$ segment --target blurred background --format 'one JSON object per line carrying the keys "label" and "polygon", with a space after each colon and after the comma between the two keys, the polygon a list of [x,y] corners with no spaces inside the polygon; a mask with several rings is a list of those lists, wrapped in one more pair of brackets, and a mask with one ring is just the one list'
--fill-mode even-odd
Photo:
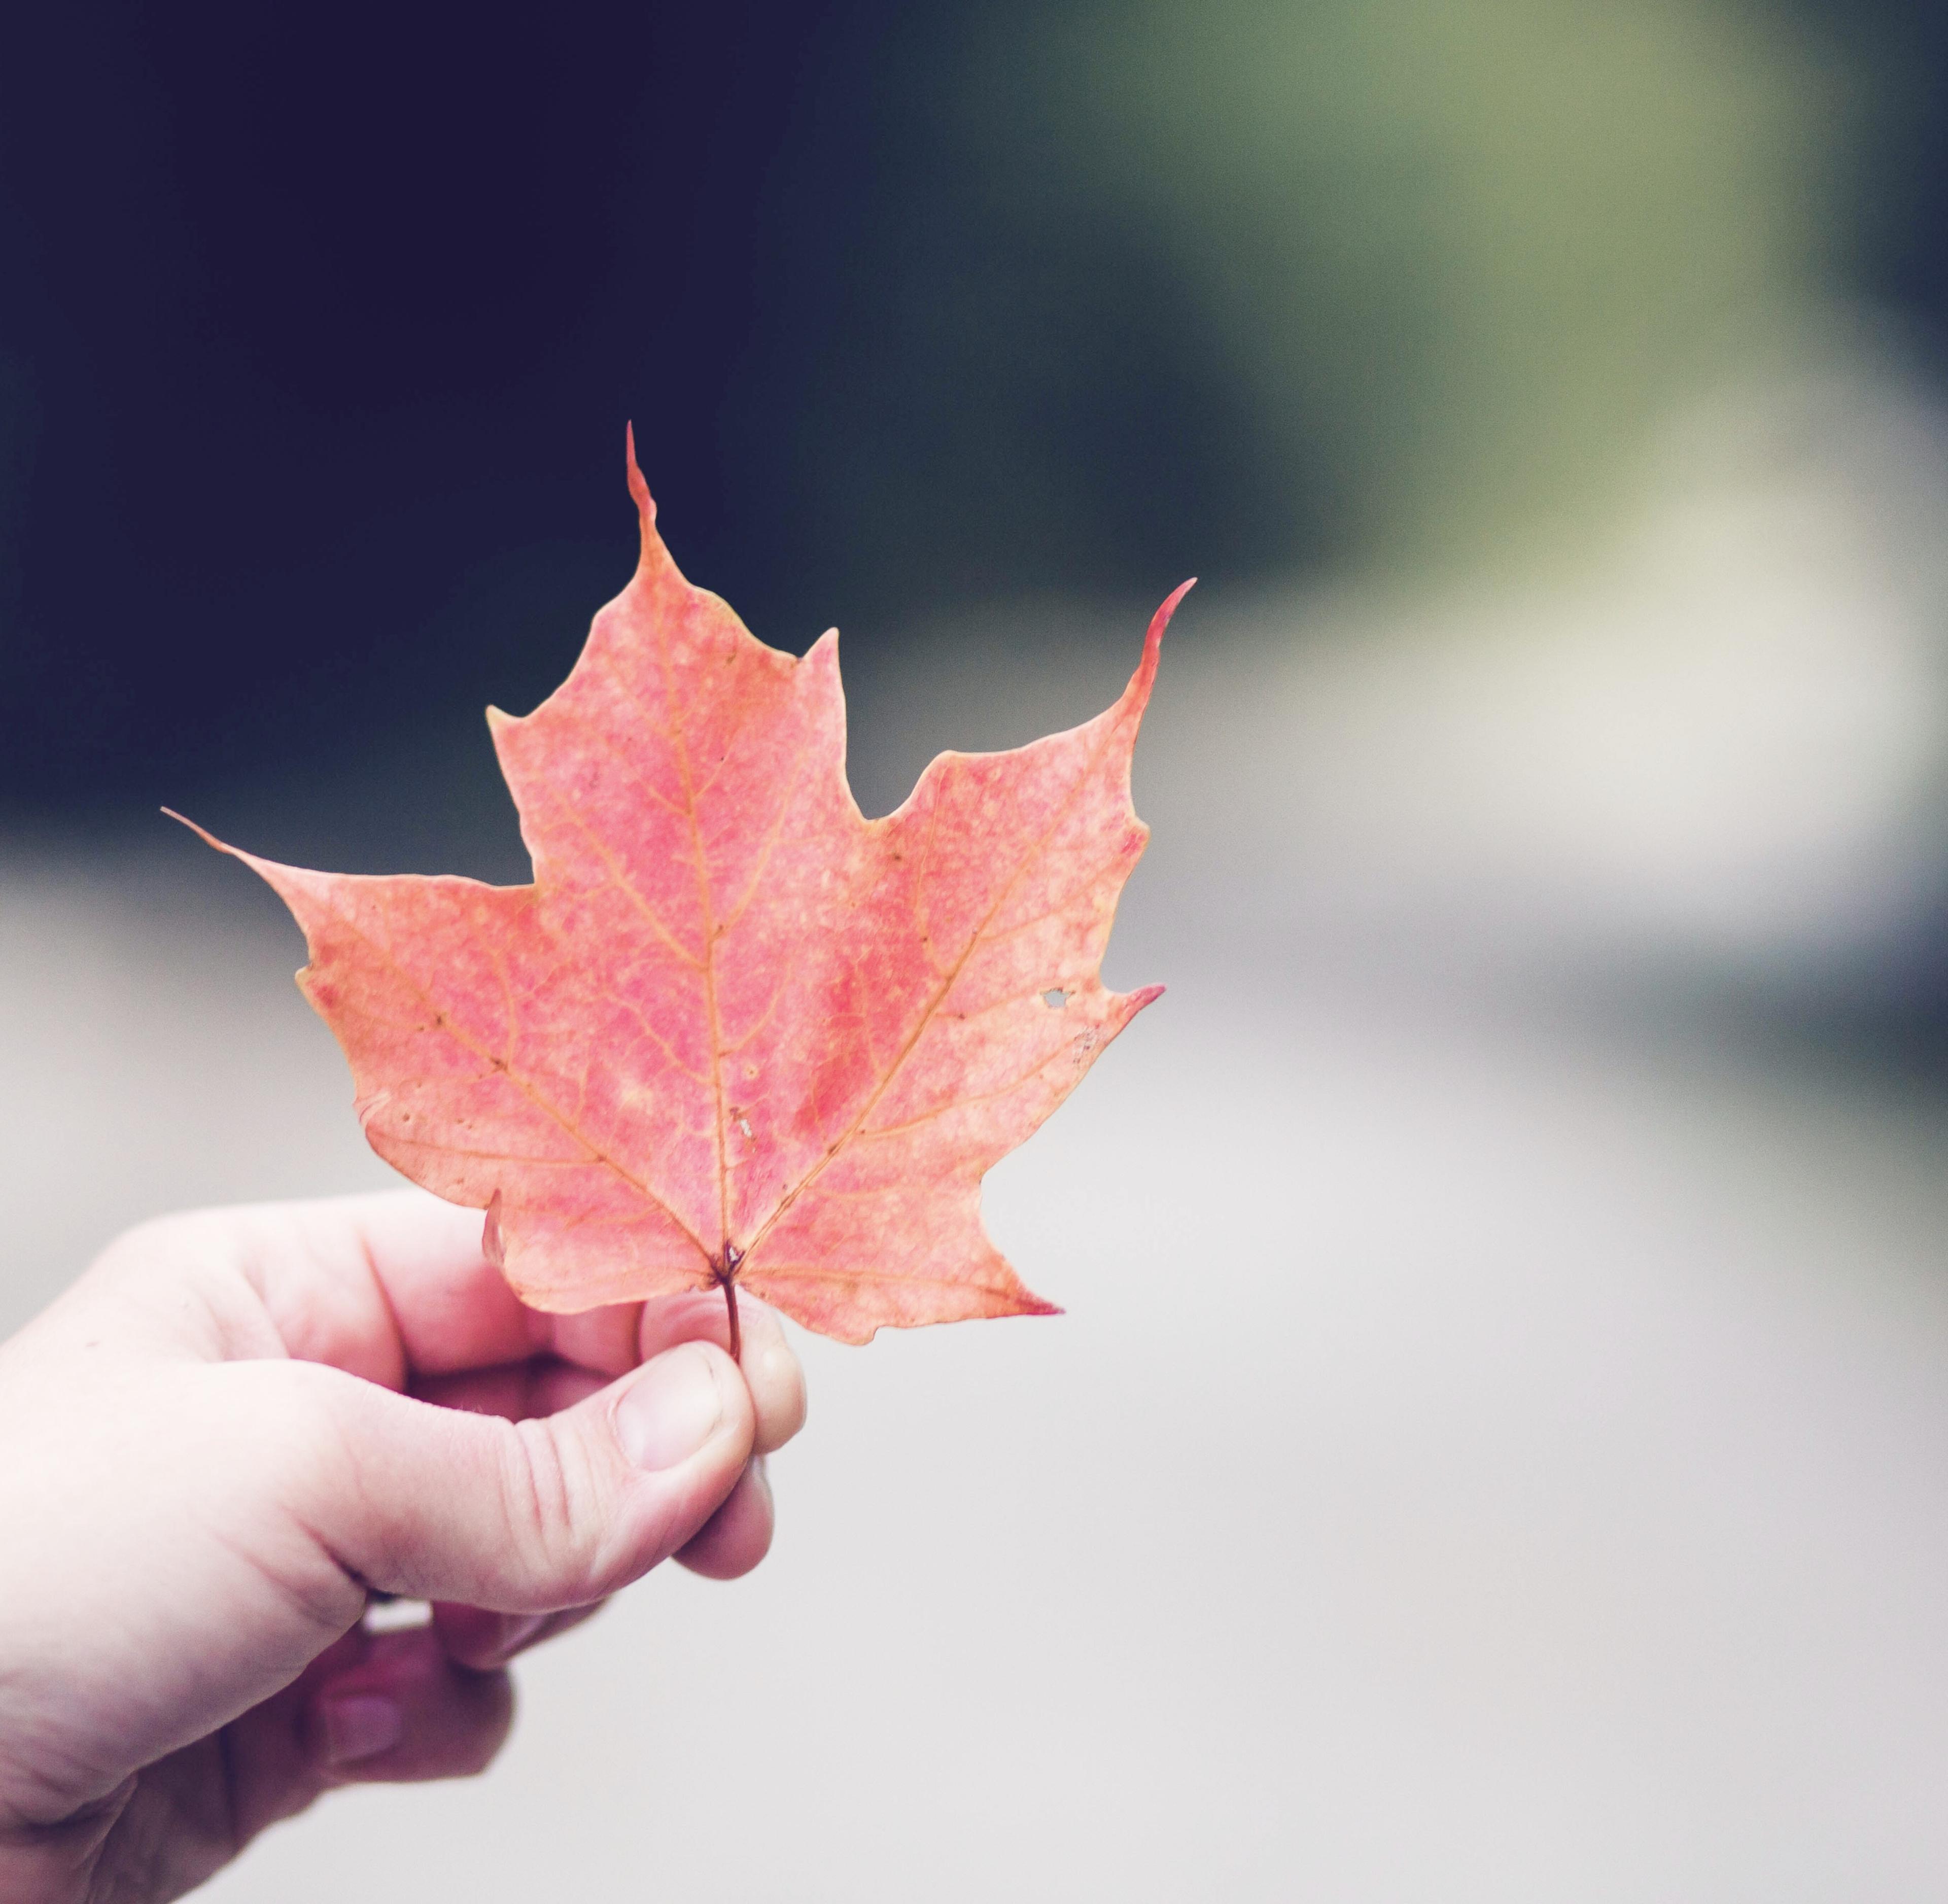
{"label": "blurred background", "polygon": [[1948,26],[1919,0],[1069,0],[559,7],[504,19],[413,5],[171,9],[78,0],[0,19],[0,1327],[23,1321],[119,1226],[167,1206],[374,1184],[339,1056],[289,985],[302,943],[274,898],[155,814],[165,800],[255,851],[329,867],[526,875],[479,711],[528,709],[560,680],[634,553],[620,447],[630,417],[678,560],[783,647],[842,626],[861,802],[886,811],[938,747],[1011,745],[1107,703],[1157,599],[1193,572],[1137,764],[1154,845],[1127,896],[1108,976],[1171,987],[1060,1117],[990,1179],[990,1227],[1064,1318],[806,1347],[813,1423],[780,1463],[777,1550],[734,1587],[659,1577],[526,1667],[516,1740],[477,1786],[341,1796],[262,1841],[210,1895],[289,1901],[578,1894],[628,1884],[690,1899],[1922,1899],[1948,1885]]}

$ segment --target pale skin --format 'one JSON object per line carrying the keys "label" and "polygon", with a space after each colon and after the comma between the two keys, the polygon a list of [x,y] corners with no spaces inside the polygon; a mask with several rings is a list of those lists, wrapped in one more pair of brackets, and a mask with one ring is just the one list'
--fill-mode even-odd
{"label": "pale skin", "polygon": [[[563,1317],[524,1309],[480,1254],[480,1215],[408,1192],[193,1213],[149,1223],[120,1238],[67,1295],[0,1350],[0,1896],[16,1904],[149,1904],[194,1889],[262,1830],[338,1786],[464,1777],[486,1766],[510,1729],[512,1657],[587,1617],[605,1597],[668,1558],[719,1579],[755,1567],[770,1545],[773,1508],[762,1458],[796,1432],[805,1412],[802,1373],[774,1316],[744,1304],[741,1366],[726,1354],[726,1310],[715,1290]],[[433,1601],[430,1625],[374,1634],[361,1623],[374,1595]]]}

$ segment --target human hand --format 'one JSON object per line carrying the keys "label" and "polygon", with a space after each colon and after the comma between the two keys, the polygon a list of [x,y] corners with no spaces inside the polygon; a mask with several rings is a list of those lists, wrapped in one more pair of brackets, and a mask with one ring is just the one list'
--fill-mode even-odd
{"label": "human hand", "polygon": [[[480,1216],[410,1192],[343,1200],[196,1212],[150,1223],[122,1236],[70,1292],[0,1350],[0,1894],[11,1904],[150,1904],[193,1889],[262,1829],[339,1785],[460,1776],[482,1769],[507,1735],[513,1704],[506,1664],[668,1556],[716,1578],[746,1572],[768,1548],[773,1512],[761,1461],[803,1421],[802,1377],[774,1316],[744,1304],[741,1373],[727,1355],[724,1305],[714,1292],[559,1317],[526,1310],[479,1252]],[[430,1626],[371,1634],[361,1623],[374,1591],[433,1601]]]}

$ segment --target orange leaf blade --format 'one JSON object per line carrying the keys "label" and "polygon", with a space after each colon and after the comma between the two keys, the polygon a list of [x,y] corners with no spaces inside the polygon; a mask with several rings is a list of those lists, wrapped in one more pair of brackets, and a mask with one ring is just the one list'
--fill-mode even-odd
{"label": "orange leaf blade", "polygon": [[1148,836],[1130,802],[1131,755],[1178,589],[1157,612],[1126,693],[1094,721],[1006,753],[938,756],[897,813],[866,821],[844,780],[845,714],[833,636],[798,661],[756,640],[723,602],[684,580],[662,545],[631,447],[628,470],[641,520],[642,558],[628,588],[600,613],[569,679],[528,717],[489,716],[535,868],[532,885],[501,889],[459,879],[343,876],[281,866],[226,846],[279,892],[306,932],[311,957],[299,982],[347,1053],[368,1140],[403,1174],[451,1200],[488,1210],[487,1247],[526,1301],[565,1310],[709,1285],[727,1276],[815,1331],[861,1342],[880,1327],[1054,1310],[1024,1287],[982,1229],[979,1193],[984,1172],[1038,1127],[1155,990],[1117,995],[1099,976],[1118,898]]}

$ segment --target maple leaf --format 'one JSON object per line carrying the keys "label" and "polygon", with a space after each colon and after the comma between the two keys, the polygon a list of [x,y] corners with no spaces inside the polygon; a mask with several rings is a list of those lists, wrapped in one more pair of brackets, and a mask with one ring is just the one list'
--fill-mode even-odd
{"label": "maple leaf", "polygon": [[721,1285],[735,1327],[739,1284],[820,1333],[862,1342],[880,1327],[1054,1310],[1027,1289],[985,1234],[979,1208],[982,1174],[1037,1127],[1159,987],[1118,995],[1098,976],[1118,895],[1148,837],[1129,799],[1131,750],[1180,587],[1159,609],[1125,693],[1096,720],[1005,753],[939,755],[896,813],[869,822],[848,791],[836,631],[799,659],[758,642],[722,600],[686,581],[663,546],[631,440],[627,474],[641,517],[641,562],[628,588],[599,612],[569,680],[524,719],[489,710],[490,730],[533,864],[532,885],[502,888],[458,877],[335,875],[278,864],[202,836],[255,868],[285,900],[306,934],[310,958],[298,981],[346,1053],[366,1137],[389,1163],[445,1199],[486,1210],[485,1248],[526,1303],[557,1311]]}

